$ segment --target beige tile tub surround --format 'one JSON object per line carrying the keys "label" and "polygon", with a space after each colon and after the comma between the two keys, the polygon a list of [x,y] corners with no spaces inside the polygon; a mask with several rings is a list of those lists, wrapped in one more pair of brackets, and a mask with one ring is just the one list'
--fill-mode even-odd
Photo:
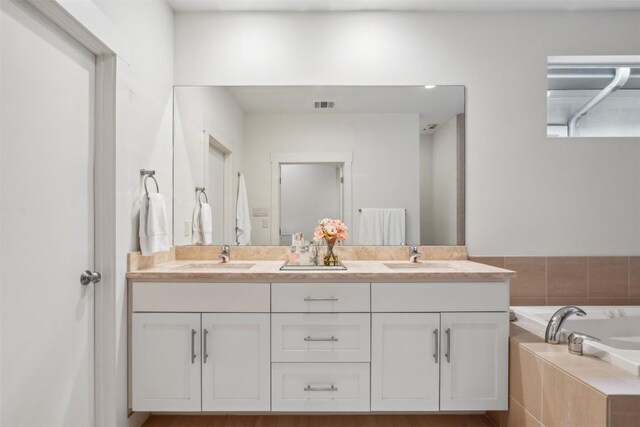
{"label": "beige tile tub surround", "polygon": [[640,256],[590,257],[494,257],[470,257],[471,260],[516,271],[518,276],[511,281],[511,305],[640,305]]}
{"label": "beige tile tub surround", "polygon": [[640,378],[595,358],[575,356],[568,353],[565,345],[548,345],[540,338],[512,323],[510,342],[510,375],[509,384],[510,404],[508,412],[491,412],[487,415],[496,427],[636,427],[640,426]]}
{"label": "beige tile tub surround", "polygon": [[636,427],[640,426],[640,396],[612,396],[609,400],[609,415],[610,427]]}

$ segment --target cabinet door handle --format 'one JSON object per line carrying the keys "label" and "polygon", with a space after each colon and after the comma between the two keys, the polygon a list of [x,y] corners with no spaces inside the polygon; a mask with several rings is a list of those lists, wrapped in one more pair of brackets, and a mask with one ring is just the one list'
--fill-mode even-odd
{"label": "cabinet door handle", "polygon": [[204,329],[203,334],[203,363],[207,363],[208,356],[207,345],[207,337],[208,333],[209,333],[207,329]]}
{"label": "cabinet door handle", "polygon": [[450,363],[451,359],[451,353],[450,355],[451,345],[451,332],[450,328],[447,328],[445,331],[447,337],[447,341],[445,357],[446,357],[448,363]]}
{"label": "cabinet door handle", "polygon": [[195,362],[196,355],[195,350],[195,341],[196,331],[197,330],[193,329],[191,331],[191,363],[194,364]]}
{"label": "cabinet door handle", "polygon": [[316,302],[325,301],[338,302],[339,300],[338,298],[332,297],[308,297],[304,298],[304,301],[309,302]]}
{"label": "cabinet door handle", "polygon": [[311,392],[316,392],[329,391],[331,392],[338,391],[338,388],[333,385],[329,387],[312,387],[311,385],[307,385],[304,389],[304,391]]}
{"label": "cabinet door handle", "polygon": [[436,329],[433,331],[434,335],[434,351],[433,355],[436,365],[439,361],[439,331],[440,330]]}
{"label": "cabinet door handle", "polygon": [[316,338],[309,336],[304,338],[304,341],[309,342],[337,342],[340,340],[339,339],[333,336],[324,338]]}

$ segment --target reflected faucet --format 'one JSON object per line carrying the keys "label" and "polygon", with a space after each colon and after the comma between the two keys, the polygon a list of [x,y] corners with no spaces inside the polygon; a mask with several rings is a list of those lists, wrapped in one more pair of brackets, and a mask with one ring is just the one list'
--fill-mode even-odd
{"label": "reflected faucet", "polygon": [[223,247],[222,245],[222,250],[218,257],[222,259],[222,263],[228,263],[230,260],[230,249],[228,245],[224,245]]}
{"label": "reflected faucet", "polygon": [[545,342],[553,344],[557,344],[561,343],[560,330],[563,323],[569,316],[575,314],[581,317],[586,315],[586,311],[574,306],[565,306],[556,311],[551,318],[548,323],[545,334]]}
{"label": "reflected faucet", "polygon": [[415,247],[410,247],[410,256],[409,261],[412,263],[417,263],[419,258],[423,255],[422,254],[418,252],[418,248],[414,246]]}

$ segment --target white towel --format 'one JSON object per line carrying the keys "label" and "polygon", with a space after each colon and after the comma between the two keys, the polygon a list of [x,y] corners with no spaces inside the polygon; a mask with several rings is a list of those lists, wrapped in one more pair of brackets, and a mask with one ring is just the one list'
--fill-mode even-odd
{"label": "white towel", "polygon": [[404,245],[406,237],[406,226],[405,209],[397,208],[367,208],[361,210],[360,216],[359,237],[359,245]]}
{"label": "white towel", "polygon": [[394,208],[392,209],[384,209],[384,245],[404,245],[406,242],[406,209]]}
{"label": "white towel", "polygon": [[359,229],[359,245],[384,245],[384,234],[385,217],[384,215],[385,209],[371,208],[361,209],[359,220],[360,220]]}
{"label": "white towel", "polygon": [[238,190],[236,212],[236,240],[238,245],[250,245],[251,241],[251,231],[252,229],[248,198],[244,176],[241,174],[239,175]]}
{"label": "white towel", "polygon": [[139,227],[139,236],[142,255],[148,256],[158,252],[165,252],[169,250],[169,242],[167,217],[165,199],[163,195],[156,193],[144,194],[141,205]]}
{"label": "white towel", "polygon": [[200,224],[202,232],[202,236],[204,245],[212,245],[212,233],[213,229],[212,218],[212,211],[210,205],[204,202],[200,202]]}

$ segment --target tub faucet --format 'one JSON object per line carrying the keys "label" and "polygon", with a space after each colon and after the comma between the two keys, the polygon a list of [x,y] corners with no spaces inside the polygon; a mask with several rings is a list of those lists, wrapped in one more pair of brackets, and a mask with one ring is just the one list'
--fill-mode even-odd
{"label": "tub faucet", "polygon": [[409,261],[412,263],[416,263],[418,262],[418,258],[422,256],[422,254],[418,252],[418,248],[416,247],[410,247],[410,256]]}
{"label": "tub faucet", "polygon": [[586,311],[574,306],[565,306],[556,311],[551,318],[548,323],[545,334],[545,342],[553,344],[557,344],[561,343],[560,330],[563,323],[568,317],[575,314],[581,317],[586,315]]}
{"label": "tub faucet", "polygon": [[222,263],[228,263],[230,260],[230,249],[228,245],[224,245],[223,247],[222,245],[222,250],[218,257],[221,259],[222,259]]}

